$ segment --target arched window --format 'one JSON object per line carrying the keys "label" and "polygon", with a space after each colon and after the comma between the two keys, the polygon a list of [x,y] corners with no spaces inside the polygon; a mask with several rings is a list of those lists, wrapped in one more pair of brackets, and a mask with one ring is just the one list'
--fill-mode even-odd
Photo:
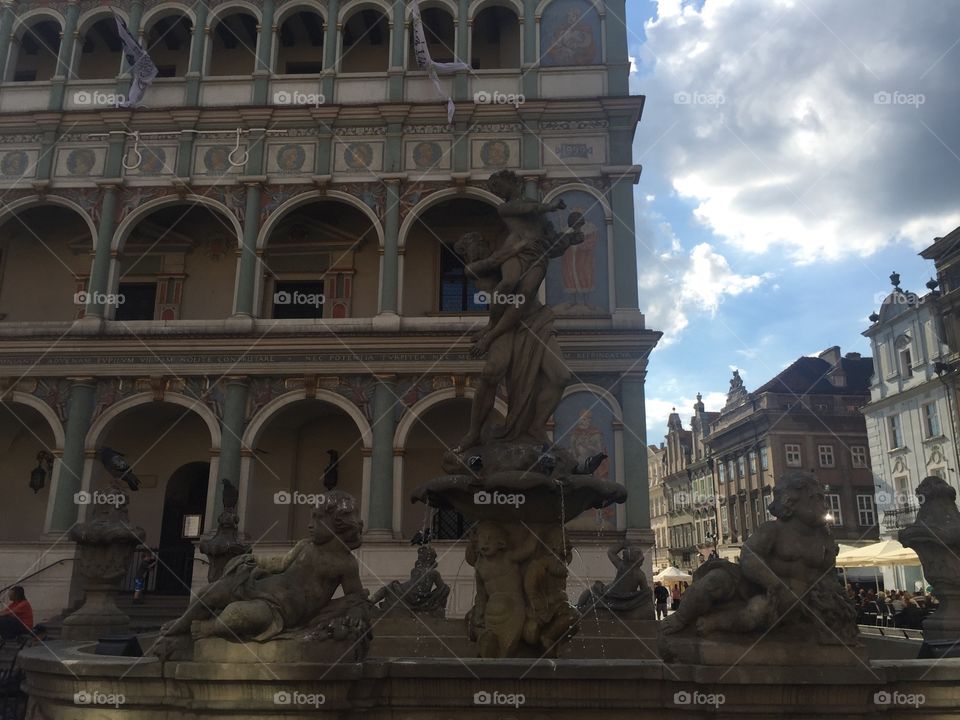
{"label": "arched window", "polygon": [[81,80],[92,79],[112,79],[117,77],[121,71],[122,56],[122,46],[117,29],[116,21],[111,17],[105,17],[92,24],[80,37],[78,63],[76,69],[76,77]]}
{"label": "arched window", "polygon": [[342,55],[340,71],[345,73],[380,72],[387,70],[389,66],[389,24],[385,15],[375,9],[362,9],[352,14],[343,25],[342,36]]}
{"label": "arched window", "polygon": [[324,40],[323,17],[313,10],[300,10],[289,15],[280,25],[275,70],[277,74],[291,75],[320,74],[323,68]]}
{"label": "arched window", "polygon": [[158,68],[158,77],[184,77],[188,71],[191,48],[192,26],[190,19],[186,16],[173,14],[153,19],[145,29],[145,47]]}
{"label": "arched window", "polygon": [[472,25],[471,66],[478,70],[513,68],[519,68],[521,63],[520,52],[520,28],[518,16],[512,9],[501,6],[490,6],[480,11],[474,19]]}
{"label": "arched window", "polygon": [[[455,28],[453,16],[443,8],[431,7],[422,10],[421,14],[423,23],[424,33],[431,58],[437,62],[455,62]],[[417,63],[413,47],[413,31],[411,22],[410,38],[407,63],[408,68],[417,69]]]}
{"label": "arched window", "polygon": [[8,80],[14,82],[49,81],[56,73],[57,60],[61,42],[60,37],[61,28],[58,22],[50,19],[42,19],[33,22],[17,33],[19,42],[17,46],[15,60],[12,64],[12,72],[8,72]]}
{"label": "arched window", "polygon": [[236,12],[216,20],[211,30],[211,48],[207,76],[238,76],[249,75],[256,69],[257,21],[253,15],[243,12]]}

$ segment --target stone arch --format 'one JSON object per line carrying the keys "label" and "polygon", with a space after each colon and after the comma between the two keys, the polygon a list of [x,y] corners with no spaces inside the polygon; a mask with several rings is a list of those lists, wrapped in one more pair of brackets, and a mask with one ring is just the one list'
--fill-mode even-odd
{"label": "stone arch", "polygon": [[223,18],[237,12],[246,12],[252,15],[256,20],[259,25],[262,21],[262,16],[261,9],[254,4],[245,0],[232,0],[211,9],[207,21],[207,26],[212,30],[219,21]]}
{"label": "stone arch", "polygon": [[[336,63],[333,69],[338,73],[346,73],[359,72],[354,70],[343,70],[344,59],[348,51],[344,46],[345,34],[347,23],[358,14],[366,10],[373,10],[379,13],[386,21],[387,32],[386,45],[386,63],[389,68],[393,52],[393,33],[391,29],[395,21],[392,7],[387,3],[380,0],[361,0],[361,2],[353,3],[346,3],[341,8],[338,15],[338,23]],[[382,72],[387,68],[376,70]]]}
{"label": "stone arch", "polygon": [[581,183],[567,183],[553,189],[544,196],[543,202],[548,203],[561,194],[565,192],[574,191],[581,191],[593,196],[597,200],[599,205],[603,208],[605,220],[609,223],[613,221],[613,213],[604,195],[597,189],[589,185]]}
{"label": "stone arch", "polygon": [[193,26],[196,22],[196,12],[189,6],[179,2],[169,2],[157,6],[145,12],[141,18],[140,27],[141,34],[151,26],[156,20],[176,14],[182,15],[187,17]]}
{"label": "stone arch", "polygon": [[[452,35],[449,46],[441,42],[445,49],[458,58],[463,53],[463,49],[458,47],[458,8],[449,0],[425,0],[420,6],[421,15],[428,10],[437,10],[448,16],[452,29]],[[413,51],[413,30],[412,13],[413,5],[409,4],[405,9],[404,21],[405,25],[405,44],[407,48],[404,60],[405,66],[408,70],[419,71]],[[428,44],[430,43],[430,34],[424,20],[424,29]]]}
{"label": "stone arch", "polygon": [[98,6],[80,15],[78,19],[77,24],[77,31],[80,37],[97,22],[104,19],[113,18],[113,11],[119,16],[129,25],[129,13],[118,7]]}
{"label": "stone arch", "polygon": [[[404,475],[404,455],[407,445],[408,437],[422,415],[431,409],[448,401],[463,399],[472,400],[476,392],[475,388],[470,387],[464,388],[463,394],[458,394],[456,388],[450,387],[433,392],[419,400],[406,410],[397,425],[394,435],[393,498],[394,498],[392,524],[393,533],[397,538],[402,534],[403,508],[409,504],[403,499]],[[504,418],[507,413],[507,403],[498,396],[495,401],[494,409]]]}
{"label": "stone arch", "polygon": [[[29,33],[40,42],[53,66],[47,69],[51,77],[56,75],[56,65],[65,24],[65,17],[53,8],[37,8],[20,14],[14,13],[9,45],[6,58],[0,58],[0,62],[5,61],[4,72],[0,79],[6,82],[12,82],[18,69],[22,69],[20,62],[24,58],[21,53],[25,36]],[[49,44],[42,39],[36,31],[37,27],[48,22],[56,28],[57,38],[56,42]],[[42,73],[43,78],[37,66],[37,80],[47,80],[47,72]]]}
{"label": "stone arch", "polygon": [[346,20],[356,12],[366,9],[373,9],[377,10],[387,17],[388,21],[393,22],[392,12],[392,8],[390,4],[382,0],[363,0],[360,2],[342,4],[339,10],[337,20],[338,26],[342,27]]}
{"label": "stone arch", "polygon": [[295,13],[303,11],[310,11],[319,15],[323,20],[325,25],[328,20],[328,8],[317,0],[298,0],[300,1],[290,3],[278,9],[275,16],[274,23],[278,28]]}
{"label": "stone arch", "polygon": [[227,206],[217,200],[201,195],[189,194],[182,197],[178,195],[170,195],[150,201],[136,208],[126,216],[115,231],[111,244],[111,249],[115,251],[121,251],[131,231],[136,225],[155,211],[164,207],[182,204],[192,204],[205,206],[226,217],[236,234],[237,238],[237,247],[241,249],[243,240],[243,229],[239,219],[235,216]]}
{"label": "stone arch", "polygon": [[15,390],[0,398],[0,402],[16,403],[32,408],[42,415],[49,425],[54,437],[56,450],[62,450],[65,443],[65,433],[63,425],[58,416],[50,406],[32,394]]}
{"label": "stone arch", "polygon": [[562,398],[578,392],[587,392],[602,398],[609,406],[613,414],[615,421],[622,423],[623,414],[622,409],[619,403],[611,392],[600,386],[590,383],[576,383],[570,385],[565,388]]}
{"label": "stone arch", "polygon": [[0,211],[0,226],[6,222],[20,211],[48,203],[72,210],[82,218],[90,231],[92,248],[96,249],[98,238],[97,228],[91,216],[78,204],[71,200],[54,194],[42,196],[33,195],[4,203]]}
{"label": "stone arch", "polygon": [[[156,402],[153,392],[142,392],[126,398],[110,406],[92,423],[85,437],[84,446],[85,450],[90,451],[95,450],[99,442],[113,421],[123,413],[138,406]],[[221,432],[219,420],[210,408],[201,401],[183,394],[172,392],[166,392],[160,402],[175,404],[191,410],[203,420],[209,431],[212,450],[218,451],[221,443]]]}
{"label": "stone arch", "polygon": [[433,192],[410,209],[402,223],[398,235],[398,248],[402,251],[406,246],[407,237],[412,226],[423,212],[433,206],[451,198],[470,198],[488,202],[494,207],[502,204],[502,200],[488,190],[477,187],[467,187],[463,189],[447,189]]}
{"label": "stone arch", "polygon": [[482,1],[471,5],[468,17],[471,22],[482,11],[489,7],[499,6],[513,10],[517,15],[521,23],[523,22],[524,9],[522,3],[512,0],[480,0]]}
{"label": "stone arch", "polygon": [[[273,231],[278,221],[291,211],[305,204],[332,199],[341,201],[361,211],[372,222],[377,234],[378,248],[384,248],[384,230],[379,218],[373,210],[365,203],[356,197],[344,192],[336,190],[330,190],[325,192],[317,191],[311,191],[297,195],[285,201],[274,211],[270,215],[261,227],[256,242],[256,250],[261,251],[266,247],[268,238]],[[242,243],[242,231],[239,237]]]}

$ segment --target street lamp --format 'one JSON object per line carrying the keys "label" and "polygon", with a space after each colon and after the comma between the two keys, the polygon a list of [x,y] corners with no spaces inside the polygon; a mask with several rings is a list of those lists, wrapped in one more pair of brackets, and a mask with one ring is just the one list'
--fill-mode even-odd
{"label": "street lamp", "polygon": [[47,473],[52,473],[52,469],[54,460],[54,456],[46,450],[40,450],[36,457],[38,464],[36,468],[31,471],[30,476],[29,486],[36,494],[44,487]]}

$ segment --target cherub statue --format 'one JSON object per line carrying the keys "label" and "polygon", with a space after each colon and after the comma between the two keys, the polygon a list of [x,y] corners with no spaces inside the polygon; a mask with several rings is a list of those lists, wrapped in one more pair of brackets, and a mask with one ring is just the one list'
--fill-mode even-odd
{"label": "cherub statue", "polygon": [[417,560],[407,582],[393,581],[381,588],[371,599],[372,604],[385,613],[395,609],[405,608],[416,613],[429,613],[444,616],[450,588],[443,580],[437,568],[437,551],[428,545],[420,545]]}
{"label": "cherub statue", "polygon": [[812,475],[798,472],[787,476],[775,488],[770,511],[777,519],[763,524],[744,542],[739,566],[724,560],[709,560],[694,573],[694,581],[684,595],[679,609],[662,624],[662,633],[674,634],[695,621],[698,634],[705,635],[723,631],[737,633],[769,630],[776,625],[802,627],[803,633],[816,637],[821,644],[854,643],[857,633],[854,608],[847,600],[833,570],[838,548],[828,529],[822,487]]}
{"label": "cherub statue", "polygon": [[580,613],[585,614],[595,609],[604,609],[621,616],[638,617],[645,619],[652,619],[652,597],[643,569],[644,554],[639,546],[625,541],[607,548],[607,556],[616,569],[616,576],[609,585],[599,580],[582,593],[577,604]]}
{"label": "cherub statue", "polygon": [[529,532],[520,547],[508,549],[509,540],[505,529],[497,523],[483,521],[474,526],[465,555],[467,562],[475,568],[477,587],[475,605],[470,614],[471,638],[478,642],[480,658],[500,658],[513,656],[522,638],[526,614],[522,565],[536,550],[538,538]]}
{"label": "cherub statue", "polygon": [[[201,591],[181,617],[162,627],[157,652],[161,655],[168,639],[190,634],[194,640],[209,637],[221,637],[232,640],[264,642],[286,631],[306,627],[336,604],[342,616],[364,615],[369,607],[368,594],[361,584],[357,561],[350,551],[360,546],[362,527],[355,499],[346,492],[335,490],[321,496],[322,500],[313,511],[309,538],[300,541],[284,556],[263,558],[248,554],[238,556],[228,563],[221,578]],[[344,597],[332,602],[333,594],[342,586]]]}
{"label": "cherub statue", "polygon": [[548,656],[556,658],[561,646],[561,641],[575,634],[579,626],[578,614],[570,604],[566,592],[567,566],[572,560],[572,551],[561,526],[549,529],[544,541],[548,546],[528,563],[524,577],[524,587],[529,605],[527,618],[524,627],[524,640],[530,645],[543,649]]}

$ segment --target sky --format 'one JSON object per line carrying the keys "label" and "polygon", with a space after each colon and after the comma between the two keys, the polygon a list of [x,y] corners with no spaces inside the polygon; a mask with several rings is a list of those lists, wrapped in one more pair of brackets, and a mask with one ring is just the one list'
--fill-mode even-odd
{"label": "sky", "polygon": [[843,352],[871,353],[863,331],[891,287],[889,276],[896,269],[903,288],[921,293],[936,270],[917,253],[960,224],[960,7],[955,0],[696,0],[626,0],[632,93],[647,96],[634,144],[634,161],[644,168],[635,192],[640,304],[648,327],[665,333],[650,359],[646,383],[648,442],[662,442],[668,415],[675,406],[687,428],[697,392],[703,393],[707,411],[722,408],[733,367],[739,369],[748,390],[755,389],[798,358],[838,344]]}

